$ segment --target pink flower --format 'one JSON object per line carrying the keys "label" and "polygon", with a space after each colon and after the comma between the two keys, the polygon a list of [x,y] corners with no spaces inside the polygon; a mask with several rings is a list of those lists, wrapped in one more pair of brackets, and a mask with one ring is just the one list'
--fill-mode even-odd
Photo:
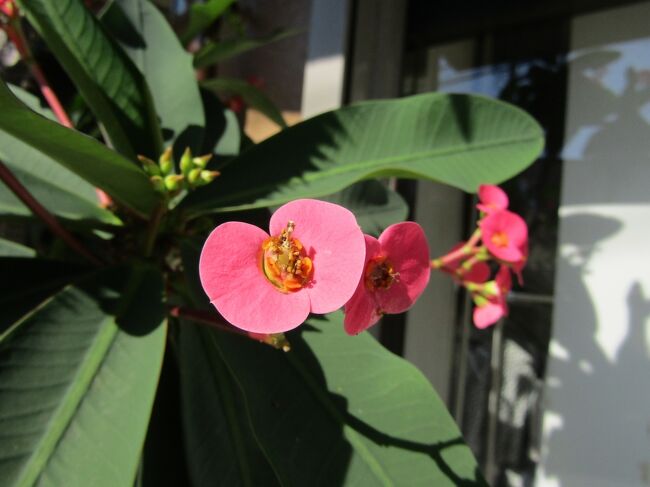
{"label": "pink flower", "polygon": [[509,269],[505,266],[501,266],[495,277],[495,281],[497,286],[497,291],[496,295],[481,299],[482,303],[475,307],[473,313],[473,322],[478,329],[483,329],[495,323],[503,317],[508,315],[509,310],[506,299],[512,285],[512,280]]}
{"label": "pink flower", "polygon": [[477,206],[479,210],[487,214],[497,211],[508,209],[509,201],[507,194],[497,186],[491,185],[480,185],[479,187],[478,194],[480,202]]}
{"label": "pink flower", "polygon": [[479,222],[482,234],[482,240],[485,246],[494,257],[505,262],[512,263],[520,261],[523,257],[523,250],[527,244],[528,230],[525,221],[518,215],[507,210],[501,210],[490,213]]}
{"label": "pink flower", "polygon": [[259,227],[241,222],[227,222],[214,229],[204,244],[199,263],[200,276],[203,287],[211,302],[226,320],[235,326],[250,332],[266,334],[288,331],[303,323],[310,312],[321,314],[331,312],[343,306],[353,294],[364,268],[365,247],[364,238],[354,216],[349,210],[334,204],[315,200],[303,199],[284,204],[272,216],[270,222],[270,236]]}
{"label": "pink flower", "polygon": [[13,18],[17,17],[17,8],[15,4],[14,0],[0,0],[0,11],[9,18]]}
{"label": "pink flower", "polygon": [[423,230],[418,224],[411,222],[402,222],[388,227],[378,239],[365,235],[366,250],[365,269],[354,294],[345,307],[345,317],[344,324],[346,332],[351,335],[356,335],[377,322],[383,314],[404,312],[411,307],[426,287],[430,274],[430,266],[428,246]]}

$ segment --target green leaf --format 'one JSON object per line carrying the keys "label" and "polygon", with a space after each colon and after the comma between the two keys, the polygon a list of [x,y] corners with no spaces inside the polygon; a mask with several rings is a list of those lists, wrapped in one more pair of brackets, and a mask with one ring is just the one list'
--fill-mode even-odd
{"label": "green leaf", "polygon": [[[206,122],[204,134],[203,146],[200,154],[214,153],[218,156],[229,156],[238,155],[240,147],[242,135],[239,122],[234,112],[226,108],[214,93],[205,89],[201,89],[201,96],[205,114]],[[221,157],[219,163],[223,162],[223,157]]]}
{"label": "green leaf", "polygon": [[171,27],[157,8],[147,0],[115,0],[102,17],[102,23],[119,43],[147,80],[166,139],[177,139],[175,144],[180,152],[189,146],[196,155],[200,151],[205,121],[200,93],[192,63],[192,56],[185,51]]}
{"label": "green leaf", "polygon": [[50,260],[46,259],[3,256],[0,260],[0,266],[4,274],[12,278],[0,280],[0,335],[15,322],[66,286],[82,276],[87,269],[75,263]]}
{"label": "green leaf", "polygon": [[0,114],[0,130],[10,135],[47,156],[92,184],[104,190],[115,200],[143,214],[148,214],[159,199],[150,182],[142,170],[120,155],[90,137],[62,126],[37,114],[29,109],[15,97],[4,83],[0,80],[0,104],[3,108]]}
{"label": "green leaf", "polygon": [[372,179],[357,183],[335,194],[321,199],[332,202],[343,206],[352,211],[355,215],[359,225],[365,233],[377,236],[390,225],[407,219],[409,210],[407,203],[398,193],[386,187],[386,185],[376,180]]}
{"label": "green leaf", "polygon": [[[115,273],[100,275],[111,283],[89,282],[83,286],[69,286],[13,326],[2,338],[0,345],[0,415],[4,440],[0,444],[0,483],[4,486],[30,486],[37,483],[44,486],[131,486],[133,482],[147,426],[165,343],[165,326],[158,326],[162,318],[161,296],[155,301],[142,301],[135,289],[120,293],[113,285]],[[150,287],[162,293],[162,279],[154,272],[144,272],[141,287]],[[146,323],[142,322],[143,313],[133,315],[137,308],[147,310]],[[116,276],[128,274],[121,270]],[[138,298],[137,306],[130,302]],[[152,331],[145,333],[143,327]]]}
{"label": "green leaf", "polygon": [[184,45],[188,43],[206,28],[213,24],[235,0],[208,0],[204,3],[195,3],[191,5],[189,12],[189,17],[188,24],[185,31],[181,34],[181,41]]}
{"label": "green leaf", "polygon": [[[8,134],[0,132],[0,158],[32,195],[52,213],[67,219],[82,220],[94,220],[111,224],[119,224],[120,220],[114,214],[98,205],[98,198],[94,187],[47,156]],[[32,213],[5,185],[0,185],[0,213],[4,213],[24,216]],[[33,110],[48,118],[53,119],[52,112],[41,107],[38,99],[29,93],[11,85],[10,89],[17,97]]]}
{"label": "green leaf", "polygon": [[475,191],[481,183],[499,183],[515,175],[530,165],[539,154],[543,145],[542,130],[532,117],[512,105],[477,95],[453,95],[434,93],[395,100],[361,103],[323,114],[293,126],[266,140],[243,153],[224,169],[218,183],[197,190],[183,201],[183,206],[193,214],[247,209],[277,205],[300,197],[318,197],[336,192],[353,183],[367,178],[392,176],[429,179],[448,184],[467,191]]}
{"label": "green leaf", "polygon": [[245,400],[237,384],[215,349],[214,338],[210,330],[200,328],[190,322],[180,322],[179,365],[181,377],[183,427],[185,434],[186,457],[193,486],[198,487],[219,485],[268,486],[278,485],[277,479],[256,439],[246,414],[242,414],[245,408]]}
{"label": "green leaf", "polygon": [[240,54],[295,35],[299,32],[295,30],[278,30],[267,36],[255,39],[241,38],[243,39],[232,39],[215,42],[209,42],[194,55],[194,68],[203,68],[216,63],[222,62]]}
{"label": "green leaf", "polygon": [[85,8],[81,0],[17,0],[21,9],[55,55],[79,90],[84,99],[104,127],[113,147],[132,160],[138,154],[157,158],[162,150],[162,139],[151,97],[144,78],[130,60],[111,38],[107,36],[98,20]]}
{"label": "green leaf", "polygon": [[268,97],[258,88],[243,80],[224,78],[218,78],[205,81],[202,84],[205,88],[212,89],[221,94],[233,94],[241,96],[246,104],[252,108],[256,109],[282,128],[286,128],[287,125],[278,109]]}
{"label": "green leaf", "polygon": [[34,257],[36,254],[35,250],[26,246],[20,244],[0,237],[0,257]]}
{"label": "green leaf", "polygon": [[[224,364],[241,392],[244,403],[235,410],[238,415],[247,416],[255,439],[282,485],[357,485],[406,485],[410,486],[485,485],[470,451],[444,405],[423,375],[412,365],[387,351],[367,333],[352,338],[344,333],[340,313],[326,318],[313,318],[289,336],[293,350],[285,353],[247,338],[209,330],[200,331],[203,353],[197,344],[191,349],[195,360],[209,363],[214,375],[221,374]],[[207,421],[219,422],[216,417],[202,423],[207,427],[200,436],[204,444],[217,444],[231,433],[216,428],[208,429]],[[201,454],[202,465],[219,462],[222,450],[207,448]],[[188,325],[182,333],[199,334]],[[225,394],[214,391],[215,397],[223,399]],[[206,388],[215,386],[206,382]]]}

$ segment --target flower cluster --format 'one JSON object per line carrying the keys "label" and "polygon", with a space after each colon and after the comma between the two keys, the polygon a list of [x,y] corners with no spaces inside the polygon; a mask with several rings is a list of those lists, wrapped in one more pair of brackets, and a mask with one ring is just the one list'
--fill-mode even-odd
{"label": "flower cluster", "polygon": [[[244,222],[226,222],[214,229],[205,242],[200,258],[199,269],[202,285],[211,302],[226,320],[258,340],[286,348],[283,337],[273,336],[300,326],[310,313],[325,314],[343,307],[345,314],[344,327],[348,334],[355,335],[375,324],[385,314],[401,313],[409,309],[421,295],[428,283],[431,267],[446,272],[470,292],[476,305],[473,315],[474,325],[483,329],[508,314],[506,297],[512,286],[511,271],[519,277],[528,256],[527,227],[522,218],[508,210],[508,196],[496,186],[481,186],[479,192],[481,218],[471,239],[456,246],[446,255],[431,262],[426,238],[421,227],[412,221],[391,225],[377,238],[363,234],[353,214],[345,208],[328,202],[306,199],[293,201],[279,208],[270,219],[269,232]],[[186,169],[181,160],[181,172],[190,174],[190,156],[186,155]],[[498,267],[493,277],[490,262],[496,263]],[[142,162],[150,167],[154,163]],[[202,166],[192,159],[192,164]]]}
{"label": "flower cluster", "polygon": [[345,306],[345,330],[351,334],[357,334],[377,322],[384,313],[401,313],[411,306],[426,287],[430,271],[428,247],[422,229],[416,223],[406,222],[390,226],[378,239],[363,234],[353,214],[343,207],[323,201],[304,199],[285,204],[272,215],[268,234],[258,227],[242,222],[227,222],[213,229],[202,250],[199,266],[201,282],[211,302],[226,320],[235,326],[255,335],[279,333],[293,329],[305,321],[310,313],[325,314]]}
{"label": "flower cluster", "polygon": [[[496,186],[481,185],[478,192],[479,200],[477,206],[481,216],[478,222],[478,227],[469,240],[458,244],[446,255],[432,261],[432,267],[448,273],[471,293],[475,306],[473,317],[474,324],[479,328],[486,328],[508,314],[507,296],[512,286],[511,272],[515,273],[522,284],[522,271],[528,256],[528,229],[524,220],[518,215],[508,210],[509,201],[506,193]],[[498,265],[498,270],[490,280],[491,273],[490,260]]]}

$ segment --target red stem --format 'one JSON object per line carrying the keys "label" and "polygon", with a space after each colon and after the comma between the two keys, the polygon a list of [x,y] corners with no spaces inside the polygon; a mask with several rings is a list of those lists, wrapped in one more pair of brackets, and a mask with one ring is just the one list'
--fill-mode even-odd
{"label": "red stem", "polygon": [[40,204],[13,174],[4,163],[0,162],[0,178],[18,198],[58,236],[73,249],[90,261],[97,265],[102,265],[101,261],[91,253],[62,226],[57,219]]}
{"label": "red stem", "polygon": [[[29,67],[31,72],[37,83],[42,94],[58,120],[62,125],[70,129],[74,129],[74,125],[62,105],[56,94],[52,89],[40,66],[36,63],[22,30],[19,19],[15,18],[5,26],[5,30],[8,36],[15,46],[21,57]],[[106,207],[110,205],[112,201],[106,193],[100,189],[96,187],[96,193],[101,206]]]}
{"label": "red stem", "polygon": [[244,331],[233,327],[223,320],[219,319],[214,313],[206,311],[186,308],[182,307],[171,307],[169,310],[169,314],[174,317],[190,320],[198,323],[207,325],[229,333],[237,334],[245,336],[249,335]]}

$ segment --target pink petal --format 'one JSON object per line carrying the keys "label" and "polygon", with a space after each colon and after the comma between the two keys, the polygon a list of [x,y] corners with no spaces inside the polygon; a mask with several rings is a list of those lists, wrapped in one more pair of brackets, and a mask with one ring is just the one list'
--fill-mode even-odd
{"label": "pink petal", "polygon": [[508,209],[509,201],[507,194],[503,190],[496,186],[492,185],[481,185],[478,190],[478,194],[480,202],[477,206],[478,210],[488,213],[499,210]]}
{"label": "pink petal", "polygon": [[[498,259],[511,263],[519,261],[523,256],[521,249],[526,245],[528,230],[525,221],[518,215],[506,210],[500,210],[492,213],[488,215],[479,222],[479,225],[483,234],[482,239],[484,244],[491,253]],[[492,236],[499,232],[507,234],[508,240],[508,244],[503,247],[499,246],[492,242]]]}
{"label": "pink petal", "polygon": [[504,310],[503,306],[497,303],[490,302],[480,307],[475,307],[473,313],[473,321],[476,327],[480,329],[483,329],[495,323],[504,316]]}
{"label": "pink petal", "polygon": [[344,308],[345,314],[344,325],[346,333],[350,335],[356,335],[360,333],[378,322],[382,315],[376,311],[379,309],[372,293],[367,290],[363,281],[362,281],[351,299],[346,303]]}
{"label": "pink petal", "polygon": [[512,279],[509,268],[504,265],[502,265],[496,275],[495,280],[501,292],[505,296],[509,292],[512,286]]}
{"label": "pink petal", "polygon": [[376,323],[382,317],[378,310],[378,303],[373,293],[367,290],[365,283],[365,267],[369,261],[373,258],[381,256],[381,247],[379,241],[375,238],[369,235],[364,235],[366,250],[364,269],[352,298],[346,303],[344,309],[345,315],[344,324],[346,332],[351,335],[355,335],[363,331]]}
{"label": "pink petal", "polygon": [[328,313],[341,307],[351,298],[361,278],[365,262],[365,249],[364,236],[353,214],[348,210],[338,205],[317,200],[304,199],[293,201],[282,206],[271,216],[270,229],[272,235],[278,235],[290,219],[296,223],[294,236],[300,240],[313,262],[313,275],[311,284],[307,289],[311,305],[311,311],[315,313]]}
{"label": "pink petal", "polygon": [[279,291],[265,278],[261,270],[260,251],[262,243],[268,236],[263,230],[250,224],[239,222],[230,222],[220,225],[212,231],[205,243],[200,257],[199,270],[202,285],[211,302],[225,319],[238,328],[257,333],[277,333],[291,330],[304,322],[309,313],[309,296],[304,290],[286,294]]}
{"label": "pink petal", "polygon": [[462,280],[477,283],[483,283],[489,279],[490,273],[490,268],[488,264],[484,262],[476,262],[469,271],[463,274]]}
{"label": "pink petal", "polygon": [[382,253],[386,255],[392,264],[394,269],[399,275],[398,280],[389,288],[385,290],[377,290],[376,295],[382,310],[388,313],[400,313],[409,309],[425,289],[430,277],[430,259],[428,245],[424,232],[419,224],[412,222],[402,222],[390,226],[383,232],[379,238]]}

